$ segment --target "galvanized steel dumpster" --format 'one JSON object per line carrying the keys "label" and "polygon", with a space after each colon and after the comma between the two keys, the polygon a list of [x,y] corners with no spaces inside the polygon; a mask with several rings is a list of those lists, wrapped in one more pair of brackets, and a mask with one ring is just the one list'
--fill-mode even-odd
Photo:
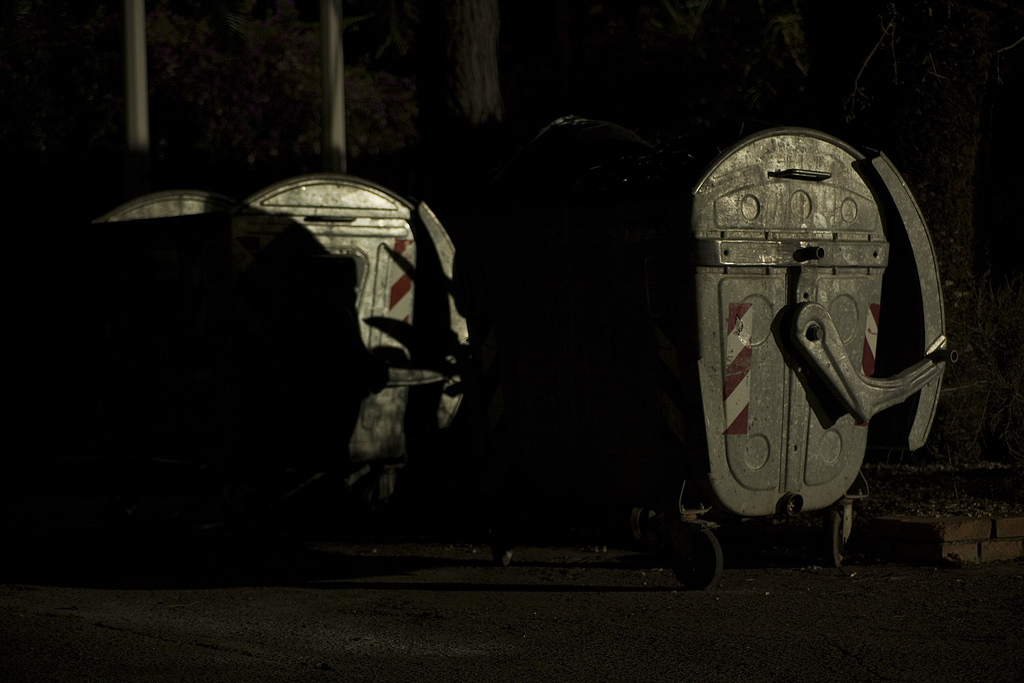
{"label": "galvanized steel dumpster", "polygon": [[144,456],[205,461],[216,448],[216,432],[219,428],[215,405],[219,399],[212,368],[222,342],[220,322],[230,278],[228,257],[230,214],[237,202],[225,196],[200,190],[184,189],[157,192],[134,198],[94,220],[97,278],[104,285],[100,302],[104,342],[101,416],[108,439],[107,448],[130,462]]}
{"label": "galvanized steel dumpster", "polygon": [[[491,315],[502,384],[483,401],[501,407],[501,418],[489,420],[495,446],[543,476],[590,489],[605,504],[632,497],[634,531],[641,536],[653,525],[675,554],[677,577],[690,588],[713,586],[722,568],[722,552],[712,529],[724,518],[763,517],[826,509],[833,560],[841,563],[853,523],[852,502],[868,493],[860,469],[876,419],[874,442],[915,449],[927,439],[948,352],[937,269],[927,229],[904,183],[885,156],[868,158],[838,139],[807,129],[775,128],[747,137],[720,154],[699,178],[686,167],[662,177],[657,154],[638,147],[590,165],[562,184],[576,195],[564,201],[528,202],[508,215],[501,229],[526,245],[509,252],[522,275],[510,284],[508,269],[500,270]],[[690,176],[692,197],[671,184]],[[496,558],[508,562],[508,543],[497,543]]]}
{"label": "galvanized steel dumpster", "polygon": [[603,523],[617,515],[625,523],[633,505],[657,510],[674,509],[687,468],[685,460],[664,437],[658,403],[660,382],[647,265],[667,251],[684,207],[675,196],[650,191],[644,183],[624,182],[617,162],[654,154],[654,149],[628,131],[609,123],[566,117],[549,126],[500,174],[483,204],[479,229],[462,234],[459,269],[470,317],[473,354],[479,366],[478,390],[490,468],[484,499],[494,530],[492,545],[497,560],[510,562],[515,529],[537,512],[546,520],[575,518],[586,525],[599,515]]}
{"label": "galvanized steel dumpster", "polygon": [[103,410],[121,450],[131,459],[149,453],[163,458],[197,460],[227,482],[228,498],[245,512],[300,490],[327,472],[337,474],[369,504],[384,502],[393,492],[397,472],[411,449],[436,447],[437,434],[452,423],[462,398],[458,363],[469,334],[450,294],[455,246],[427,204],[415,205],[384,188],[352,176],[329,174],[290,178],[262,190],[240,204],[214,193],[192,190],[158,192],[132,200],[99,218],[100,236],[109,370]]}
{"label": "galvanized steel dumpster", "polygon": [[233,209],[237,204],[235,200],[220,194],[202,190],[182,189],[155,192],[131,199],[93,221],[93,223],[103,223],[156,218],[167,218],[227,212]]}
{"label": "galvanized steel dumpster", "polygon": [[[760,516],[826,508],[840,501],[835,549],[838,561],[852,522],[850,499],[867,493],[859,476],[873,416],[894,405],[913,413],[913,423],[902,439],[906,447],[919,448],[928,434],[947,354],[941,296],[933,252],[924,224],[902,181],[884,155],[870,160],[835,138],[807,129],[771,129],[740,141],[716,160],[695,186],[691,228],[697,241],[696,278],[696,328],[699,341],[698,369],[708,451],[703,489],[714,508],[742,516]],[[915,322],[893,320],[905,357],[915,357],[916,363],[887,379],[875,377],[887,299],[912,312]],[[884,274],[889,267],[917,273],[917,286],[883,292]],[[892,261],[890,240],[911,245]]]}
{"label": "galvanized steel dumpster", "polygon": [[[301,293],[298,300],[318,300],[338,288],[314,315],[325,319],[354,314],[353,330],[359,337],[345,341],[344,348],[316,346],[316,339],[297,340],[300,347],[287,352],[308,355],[313,372],[328,373],[342,363],[352,366],[341,382],[366,384],[349,425],[342,405],[323,413],[320,427],[333,433],[335,456],[356,465],[349,478],[352,482],[380,466],[373,500],[384,500],[392,493],[397,469],[406,461],[408,431],[424,421],[436,429],[450,425],[461,399],[455,360],[468,337],[465,320],[455,308],[450,292],[454,248],[445,230],[426,204],[415,205],[382,187],[352,176],[326,174],[295,177],[273,185],[246,200],[232,219],[233,268],[239,281],[257,282],[264,299],[287,282],[308,279],[311,289]],[[274,282],[256,273],[261,261],[268,263],[276,250],[279,262],[288,262],[288,273]],[[266,396],[268,417],[290,409],[288,395]],[[258,334],[280,335],[282,317],[254,331]],[[419,389],[424,392],[417,404],[421,415],[409,416],[410,396]],[[308,397],[294,397],[312,411],[326,410]],[[353,387],[323,388],[324,395],[338,395]],[[384,373],[379,380],[370,376],[372,364]],[[310,280],[313,273],[322,272],[326,279]],[[267,360],[256,355],[251,360],[256,366]]]}

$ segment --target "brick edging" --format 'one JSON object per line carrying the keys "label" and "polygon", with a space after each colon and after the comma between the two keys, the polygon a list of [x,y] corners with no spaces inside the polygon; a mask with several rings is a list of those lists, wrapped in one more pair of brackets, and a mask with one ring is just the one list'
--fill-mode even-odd
{"label": "brick edging", "polygon": [[1024,559],[1024,515],[986,518],[959,516],[936,517],[884,516],[872,518],[867,523],[872,549],[887,559],[927,564],[964,564]]}

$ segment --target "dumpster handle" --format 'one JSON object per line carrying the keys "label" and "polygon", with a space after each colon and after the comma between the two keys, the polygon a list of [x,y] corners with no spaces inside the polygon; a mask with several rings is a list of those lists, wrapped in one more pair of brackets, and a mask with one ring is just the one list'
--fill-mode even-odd
{"label": "dumpster handle", "polygon": [[435,370],[420,368],[408,368],[402,367],[390,366],[387,368],[388,374],[387,387],[419,386],[444,382],[450,378],[442,373]]}
{"label": "dumpster handle", "polygon": [[768,177],[818,182],[831,178],[832,174],[828,172],[805,169],[792,168],[784,170],[768,172]]}
{"label": "dumpster handle", "polygon": [[927,385],[941,378],[947,359],[955,358],[955,352],[945,352],[945,339],[941,338],[931,345],[936,350],[927,357],[891,378],[868,377],[857,371],[846,351],[834,322],[825,307],[818,303],[808,302],[797,305],[790,333],[794,345],[801,355],[825,382],[840,401],[857,420],[865,423],[874,415],[884,409],[902,402]]}
{"label": "dumpster handle", "polygon": [[825,249],[819,246],[808,246],[796,250],[793,255],[793,260],[800,263],[812,260],[819,260],[824,258],[826,254]]}

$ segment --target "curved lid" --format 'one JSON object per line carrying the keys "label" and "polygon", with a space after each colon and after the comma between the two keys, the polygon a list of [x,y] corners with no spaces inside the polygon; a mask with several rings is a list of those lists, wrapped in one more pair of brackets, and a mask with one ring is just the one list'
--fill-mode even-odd
{"label": "curved lid", "polygon": [[237,204],[236,200],[216,193],[192,189],[180,189],[155,192],[135,198],[124,203],[93,221],[93,223],[103,223],[145,219],[177,217],[231,211]]}
{"label": "curved lid", "polygon": [[403,198],[383,187],[359,178],[342,174],[311,174],[291,178],[272,185],[246,199],[239,212],[299,216],[326,221],[336,218],[342,220],[354,218],[392,218],[409,219],[412,213],[413,206]]}

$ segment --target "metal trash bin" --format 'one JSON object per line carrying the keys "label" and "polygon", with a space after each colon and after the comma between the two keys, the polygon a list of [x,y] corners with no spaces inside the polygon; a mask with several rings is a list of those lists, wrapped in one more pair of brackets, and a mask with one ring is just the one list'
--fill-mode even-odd
{"label": "metal trash bin", "polygon": [[[941,294],[932,246],[925,225],[903,182],[885,157],[867,159],[838,139],[807,129],[772,129],[741,140],[717,160],[695,186],[691,227],[696,243],[696,325],[699,353],[696,364],[707,437],[708,464],[701,487],[714,508],[742,516],[793,514],[840,504],[835,552],[839,561],[852,524],[851,501],[867,494],[860,472],[872,417],[913,397],[913,421],[904,442],[911,450],[923,444],[929,433],[946,357]],[[916,291],[889,291],[887,297],[912,301],[919,328],[911,335],[901,323],[902,343],[919,361],[887,380],[874,377],[881,345],[884,275],[888,266],[915,269],[920,284]],[[891,263],[891,240],[909,244],[913,262]]]}
{"label": "metal trash bin", "polygon": [[674,509],[686,470],[684,459],[662,435],[654,328],[649,312],[648,264],[667,251],[682,209],[677,198],[632,180],[648,170],[631,162],[654,154],[654,149],[631,132],[611,123],[568,117],[549,124],[497,177],[481,205],[480,228],[461,234],[459,266],[477,371],[473,387],[479,404],[487,466],[482,503],[490,520],[494,558],[504,564],[511,562],[513,537],[524,526],[606,525],[628,519],[630,508]]}
{"label": "metal trash bin", "polygon": [[[694,187],[691,227],[696,257],[693,261],[695,307],[681,301],[679,310],[694,322],[697,336],[696,385],[702,404],[707,456],[694,459],[695,497],[681,496],[680,514],[691,521],[710,509],[748,518],[831,508],[832,558],[841,563],[853,524],[853,501],[868,494],[860,472],[873,418],[889,408],[886,441],[914,449],[923,444],[930,429],[948,353],[938,275],[932,246],[921,215],[901,178],[884,155],[870,159],[833,137],[808,129],[776,127],[746,138],[721,154]],[[690,560],[693,580],[714,582],[722,561],[703,542]],[[875,376],[885,350],[903,347],[897,355],[917,361],[884,379]],[[906,319],[890,321],[881,317],[893,301]],[[887,286],[885,273],[898,268],[900,284]],[[693,521],[691,531],[707,536],[707,523]],[[907,272],[913,273],[913,289],[906,288]]]}
{"label": "metal trash bin", "polygon": [[[841,563],[853,523],[852,502],[868,493],[860,469],[869,440],[910,449],[922,446],[930,429],[948,351],[937,268],[924,220],[901,178],[885,156],[868,158],[836,138],[808,129],[775,128],[747,137],[720,154],[697,181],[689,199],[667,185],[655,153],[644,159],[609,158],[564,184],[577,192],[576,200],[528,205],[508,219],[504,227],[538,226],[523,242],[534,246],[542,234],[549,248],[546,258],[527,246],[516,252],[515,269],[534,267],[493,305],[502,416],[490,419],[492,432],[511,421],[494,441],[534,467],[561,460],[563,480],[585,477],[598,498],[613,490],[636,501],[632,521],[638,537],[654,528],[674,553],[676,575],[687,588],[706,588],[718,581],[724,557],[713,530],[723,518],[764,517],[827,509],[833,559]],[[511,545],[498,542],[494,555],[507,564]]]}
{"label": "metal trash bin", "polygon": [[93,221],[96,237],[98,277],[105,287],[100,302],[104,338],[102,412],[112,449],[132,459],[144,454],[179,460],[184,452],[200,457],[212,451],[215,422],[210,403],[216,400],[210,365],[218,345],[217,314],[229,281],[228,258],[228,217],[237,202],[225,196],[200,190],[186,189],[156,192],[131,199]]}
{"label": "metal trash bin", "polygon": [[208,191],[188,189],[154,192],[131,199],[93,221],[94,224],[160,218],[168,218],[228,212],[236,206],[237,202],[229,197]]}
{"label": "metal trash bin", "polygon": [[[450,291],[455,248],[440,222],[425,203],[415,205],[380,186],[352,176],[333,174],[298,176],[275,184],[245,200],[232,218],[232,267],[237,281],[259,282],[260,296],[274,298],[274,288],[308,280],[310,288],[297,296],[323,307],[310,315],[325,319],[339,314],[341,308],[348,308],[359,338],[344,342],[345,348],[320,347],[313,339],[297,340],[302,348],[296,351],[325,373],[342,362],[356,365],[343,381],[378,382],[372,378],[352,379],[370,364],[377,364],[387,372],[376,386],[367,386],[348,425],[343,415],[325,413],[323,429],[334,430],[335,456],[343,455],[351,465],[346,481],[351,487],[360,478],[377,479],[364,488],[371,503],[385,502],[393,492],[397,471],[406,462],[409,432],[443,429],[452,422],[461,400],[456,360],[469,337],[465,320],[456,309]],[[269,262],[273,252],[280,263],[287,263],[287,283],[259,275],[260,261]],[[252,332],[257,335],[277,335],[289,323],[278,317]],[[267,397],[270,417],[288,409],[287,396]],[[309,410],[318,410],[317,401],[302,397]],[[324,298],[333,287],[347,291],[335,293],[330,302]],[[285,303],[285,317],[296,312],[291,303]],[[313,273],[322,271],[328,279],[310,279]],[[251,360],[258,365],[262,361],[257,352]],[[419,414],[411,414],[414,403]]]}

